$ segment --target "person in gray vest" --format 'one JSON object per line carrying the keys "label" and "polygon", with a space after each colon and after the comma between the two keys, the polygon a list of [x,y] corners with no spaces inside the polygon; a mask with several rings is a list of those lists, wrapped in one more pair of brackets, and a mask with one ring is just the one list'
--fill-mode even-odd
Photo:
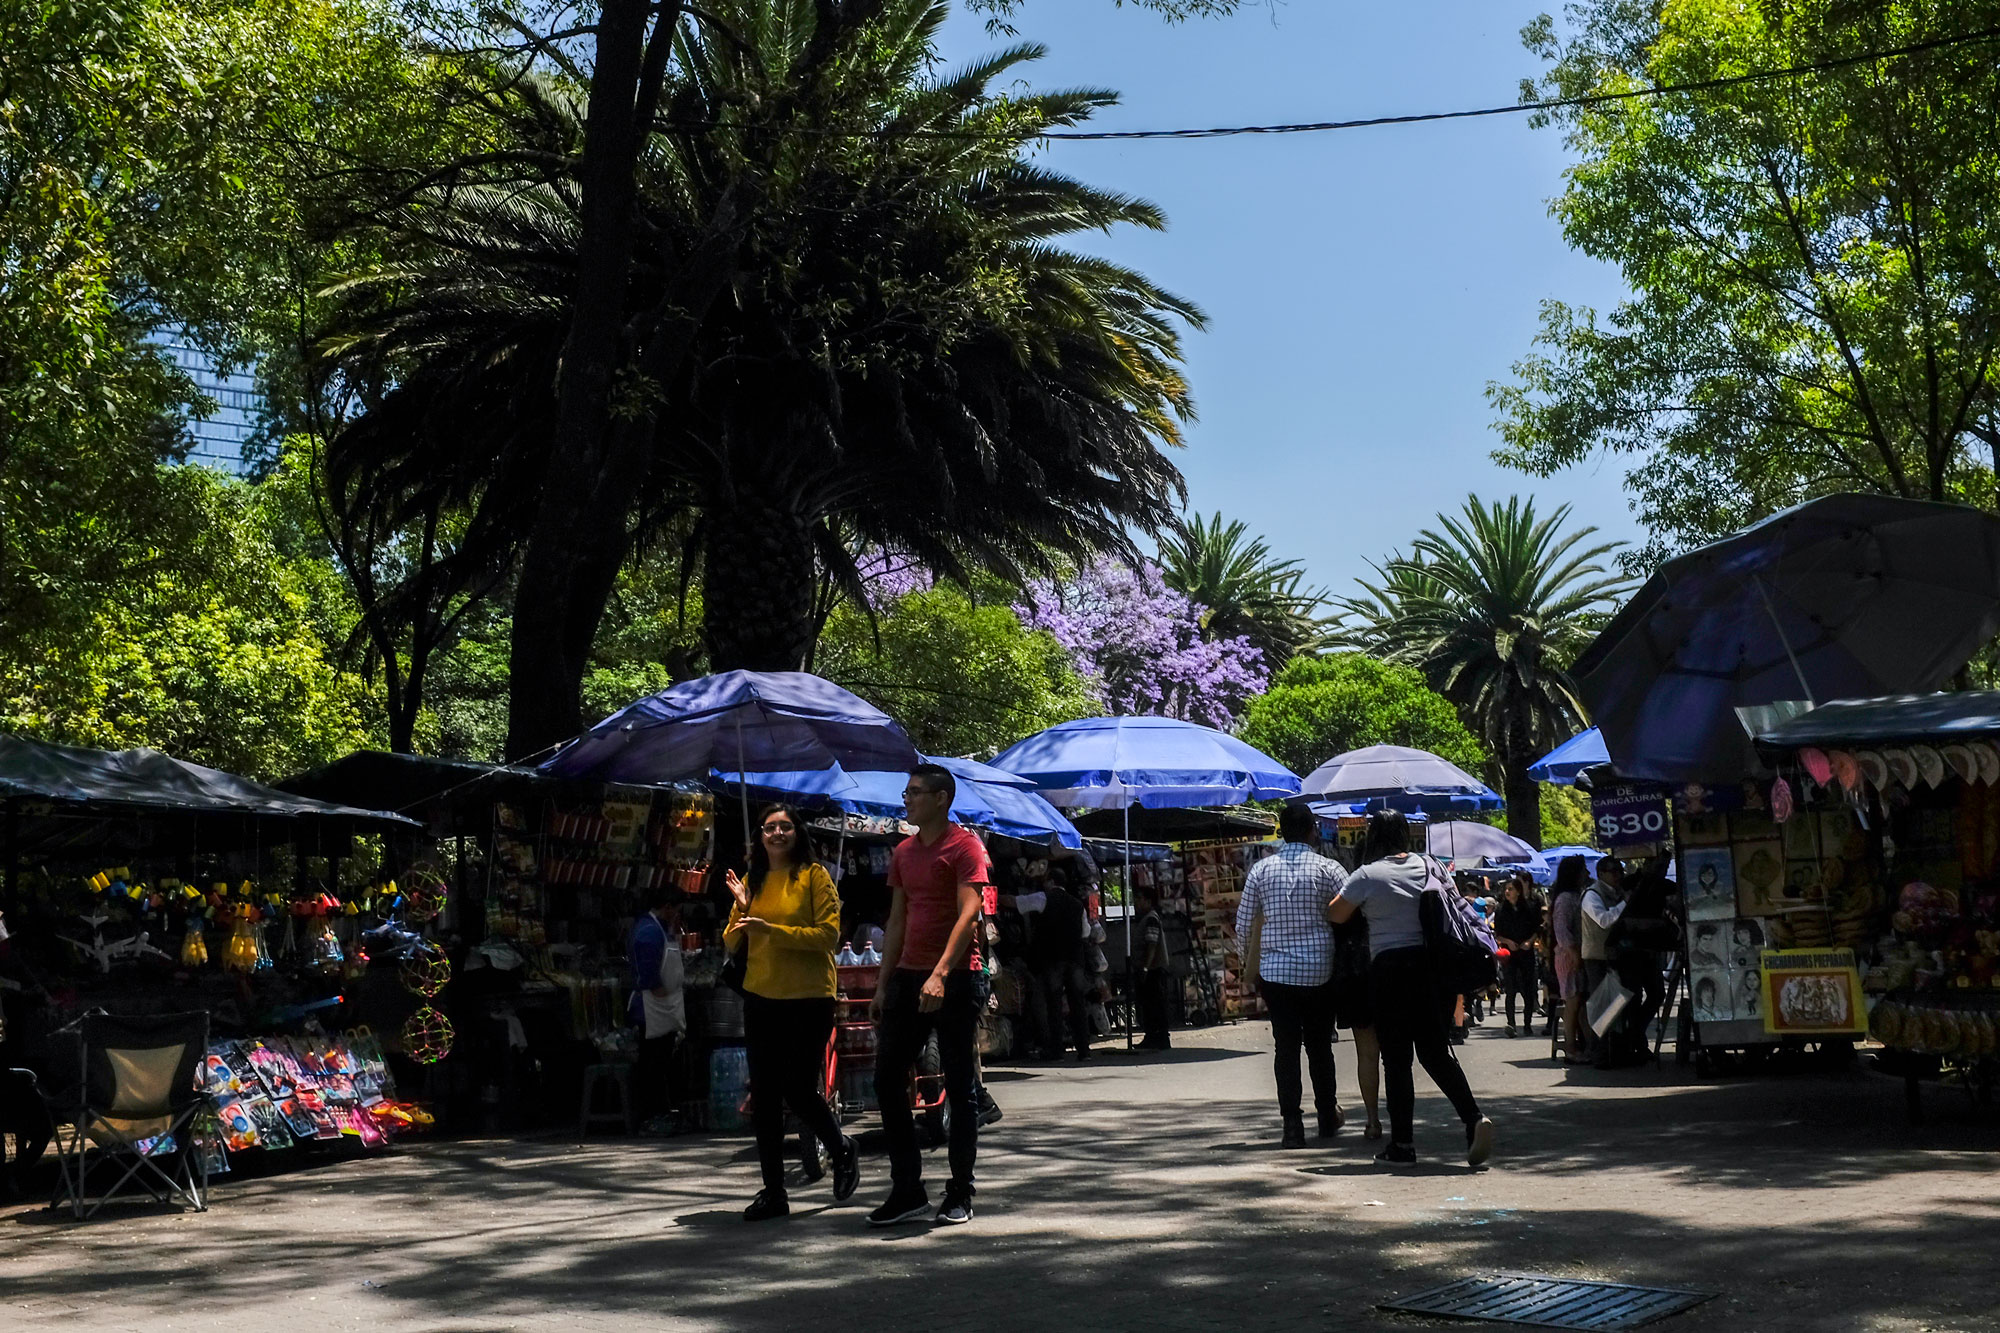
{"label": "person in gray vest", "polygon": [[[1617,951],[1612,941],[1612,932],[1625,911],[1624,866],[1618,858],[1606,855],[1598,864],[1595,881],[1585,890],[1581,906],[1581,953],[1585,970],[1585,997],[1593,996],[1606,976],[1612,973]],[[1597,1064],[1607,1066],[1610,1062],[1611,1043],[1590,1031],[1586,1014],[1584,1030]]]}

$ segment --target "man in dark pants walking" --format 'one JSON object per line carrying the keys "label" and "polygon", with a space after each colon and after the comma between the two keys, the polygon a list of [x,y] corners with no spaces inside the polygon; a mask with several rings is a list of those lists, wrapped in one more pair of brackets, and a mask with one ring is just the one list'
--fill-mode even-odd
{"label": "man in dark pants walking", "polygon": [[1302,1046],[1312,1078],[1319,1137],[1331,1137],[1345,1122],[1338,1101],[1332,1044],[1336,1019],[1330,982],[1335,945],[1334,930],[1324,914],[1347,880],[1344,870],[1335,862],[1316,854],[1309,845],[1317,832],[1317,817],[1305,806],[1294,805],[1281,812],[1279,829],[1285,845],[1250,870],[1235,920],[1238,943],[1247,957],[1253,936],[1257,938],[1259,989],[1269,1010],[1275,1043],[1274,1063],[1286,1149],[1307,1147],[1302,1114],[1300,1055]]}
{"label": "man in dark pants walking", "polygon": [[976,1032],[989,993],[975,937],[991,867],[986,851],[976,836],[950,821],[956,779],[942,766],[923,764],[912,770],[904,793],[907,817],[918,831],[895,849],[888,878],[893,895],[872,1015],[878,1026],[876,1091],[890,1145],[892,1190],[889,1198],[869,1215],[870,1225],[887,1226],[932,1214],[909,1096],[910,1076],[931,1033],[936,1032],[951,1121],[948,1156],[952,1176],[932,1220],[949,1225],[971,1221],[978,1125]]}
{"label": "man in dark pants walking", "polygon": [[1067,1004],[1069,1041],[1079,1062],[1090,1060],[1089,973],[1087,961],[1090,945],[1087,909],[1079,896],[1069,888],[1067,873],[1059,867],[1050,870],[1041,910],[1032,916],[1026,953],[1031,980],[1028,996],[1031,1024],[1043,1043],[1042,1053],[1046,1058],[1059,1059],[1064,1048],[1064,1011]]}

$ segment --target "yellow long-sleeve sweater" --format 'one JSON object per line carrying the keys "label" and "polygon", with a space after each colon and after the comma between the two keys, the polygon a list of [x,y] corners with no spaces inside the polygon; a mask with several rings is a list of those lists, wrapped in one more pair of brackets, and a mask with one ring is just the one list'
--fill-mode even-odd
{"label": "yellow long-sleeve sweater", "polygon": [[[834,957],[839,938],[840,902],[834,883],[825,868],[817,864],[766,874],[755,890],[748,913],[740,906],[733,907],[724,934],[725,945],[733,950],[748,941],[745,990],[768,999],[832,998],[838,989]],[[754,935],[738,924],[747,914],[768,922],[770,929]]]}

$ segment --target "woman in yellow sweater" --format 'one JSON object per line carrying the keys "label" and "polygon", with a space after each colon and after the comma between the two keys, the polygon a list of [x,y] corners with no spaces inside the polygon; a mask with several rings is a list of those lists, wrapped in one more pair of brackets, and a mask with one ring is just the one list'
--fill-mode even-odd
{"label": "woman in yellow sweater", "polygon": [[744,994],[745,1038],[754,1127],[764,1187],[744,1212],[746,1222],[787,1216],[790,1207],[784,1182],[783,1109],[786,1103],[832,1156],[835,1201],[850,1198],[858,1184],[858,1149],[853,1139],[843,1134],[822,1093],[823,1059],[835,1020],[836,975],[834,957],[839,935],[840,901],[830,874],[818,863],[806,822],[789,805],[769,805],[759,817],[759,836],[752,850],[747,884],[731,869],[726,880],[734,902],[723,938],[727,949],[747,948]]}

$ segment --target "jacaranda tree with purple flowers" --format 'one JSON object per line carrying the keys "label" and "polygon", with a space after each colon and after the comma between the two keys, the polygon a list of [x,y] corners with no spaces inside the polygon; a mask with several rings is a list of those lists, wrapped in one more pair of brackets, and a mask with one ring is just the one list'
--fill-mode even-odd
{"label": "jacaranda tree with purple flowers", "polygon": [[1074,658],[1080,670],[1093,682],[1109,715],[1164,715],[1223,729],[1230,727],[1248,699],[1264,689],[1271,671],[1262,654],[1245,636],[1206,640],[1202,630],[1203,607],[1165,585],[1158,567],[1147,561],[1135,568],[1106,556],[1058,586],[1043,584],[1031,589],[1030,601],[1015,608],[1027,628],[1048,631]]}

